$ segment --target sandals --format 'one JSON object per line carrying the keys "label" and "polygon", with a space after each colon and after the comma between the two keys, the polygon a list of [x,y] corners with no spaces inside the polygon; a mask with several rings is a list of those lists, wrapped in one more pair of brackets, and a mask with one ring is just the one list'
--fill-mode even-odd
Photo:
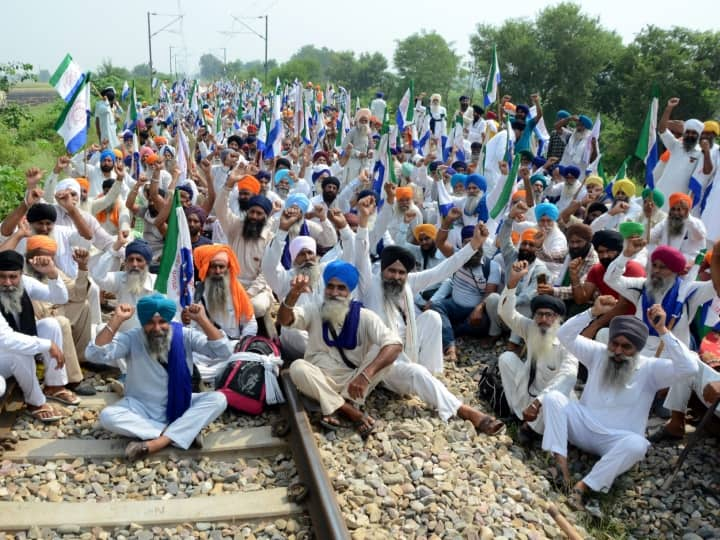
{"label": "sandals", "polygon": [[46,398],[59,402],[66,405],[74,406],[80,404],[81,402],[80,398],[73,392],[66,388],[60,388],[60,389],[50,394],[46,393]]}
{"label": "sandals", "polygon": [[357,432],[363,440],[366,440],[372,433],[375,429],[376,425],[376,422],[369,423],[371,419],[366,413],[360,419],[354,422],[354,426]]}
{"label": "sandals", "polygon": [[145,441],[133,441],[128,444],[125,450],[125,456],[128,461],[135,461],[143,458],[149,454],[149,449]]}
{"label": "sandals", "polygon": [[573,487],[568,496],[567,503],[574,511],[581,511],[598,520],[603,519],[604,515],[600,507],[600,502],[596,499],[590,498],[588,493]]}
{"label": "sandals", "polygon": [[491,416],[487,415],[476,427],[476,432],[488,435],[497,435],[501,433],[505,430],[506,426],[502,421],[495,418]]}
{"label": "sandals", "polygon": [[676,442],[681,440],[685,437],[676,435],[667,430],[666,425],[662,425],[651,433],[649,433],[647,438],[650,442],[655,444],[664,441],[671,441]]}
{"label": "sandals", "polygon": [[336,431],[342,427],[342,424],[336,416],[332,415],[326,415],[328,416],[323,416],[318,420],[318,424],[328,431]]}
{"label": "sandals", "polygon": [[52,423],[61,420],[65,416],[54,408],[50,404],[46,403],[35,409],[26,408],[25,412],[34,419],[46,423]]}

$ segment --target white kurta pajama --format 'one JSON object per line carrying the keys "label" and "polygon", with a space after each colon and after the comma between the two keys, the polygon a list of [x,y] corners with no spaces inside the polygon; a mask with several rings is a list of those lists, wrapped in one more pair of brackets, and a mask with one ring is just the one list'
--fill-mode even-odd
{"label": "white kurta pajama", "polygon": [[[498,360],[502,383],[508,404],[518,418],[522,419],[524,410],[536,399],[542,403],[549,392],[556,391],[571,399],[575,397],[573,390],[576,381],[578,366],[578,360],[566,350],[560,340],[556,337],[553,342],[552,352],[545,357],[536,358],[528,343],[526,357],[524,361],[514,352],[508,351],[501,354]],[[516,300],[515,289],[506,288],[500,298],[499,314],[511,330],[523,338],[526,342],[531,326],[535,324],[531,319],[519,313],[515,308]],[[537,419],[529,424],[535,432],[542,434],[545,426],[544,406]],[[531,385],[529,380],[533,357],[536,365],[535,379]]]}
{"label": "white kurta pajama", "polygon": [[[164,435],[170,438],[175,446],[187,449],[199,432],[225,410],[227,403],[225,396],[218,392],[193,393],[189,409],[179,418],[168,425],[166,414],[168,395],[168,373],[160,363],[149,356],[146,346],[143,328],[134,328],[127,332],[118,333],[109,344],[100,347],[91,341],[86,351],[86,357],[91,362],[109,364],[120,358],[126,358],[128,369],[125,385],[125,397],[113,405],[102,410],[99,420],[104,429],[125,436],[148,440]],[[187,368],[192,373],[192,356],[194,352],[215,358],[228,358],[232,353],[230,342],[225,336],[217,340],[208,340],[205,334],[194,329],[183,328],[183,339]]]}
{"label": "white kurta pajama", "polygon": [[[331,415],[348,400],[362,403],[375,386],[384,379],[387,368],[381,370],[374,375],[369,383],[364,396],[359,400],[350,399],[347,389],[350,382],[375,360],[376,356],[371,350],[378,351],[385,346],[401,344],[401,340],[387,328],[376,314],[366,308],[361,308],[357,336],[357,346],[353,349],[344,349],[345,357],[358,368],[352,369],[344,363],[337,347],[328,345],[323,338],[323,324],[319,304],[302,307],[295,306],[293,310],[294,320],[291,328],[302,330],[309,334],[304,359],[295,360],[291,365],[289,371],[291,379],[301,393],[319,402],[324,415]],[[341,328],[336,328],[336,333],[340,334]]]}
{"label": "white kurta pajama", "polygon": [[657,358],[640,355],[634,372],[628,383],[619,390],[606,386],[603,382],[603,374],[607,360],[607,346],[579,335],[593,321],[589,310],[569,319],[559,330],[557,339],[588,368],[588,378],[580,401],[571,401],[557,390],[546,394],[543,403],[546,424],[542,445],[543,450],[566,456],[568,442],[585,451],[602,457],[582,480],[591,490],[607,492],[617,477],[643,458],[650,444],[644,437],[649,411],[658,390],[695,373],[697,369],[696,356],[674,335],[667,333],[661,338],[669,358]]}

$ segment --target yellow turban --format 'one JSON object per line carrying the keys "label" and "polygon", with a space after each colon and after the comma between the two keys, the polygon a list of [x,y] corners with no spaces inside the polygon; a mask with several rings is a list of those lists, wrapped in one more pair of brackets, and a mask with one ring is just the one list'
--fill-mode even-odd
{"label": "yellow turban", "polygon": [[614,182],[612,189],[613,198],[617,195],[618,191],[622,191],[626,195],[629,197],[635,196],[635,186],[632,181],[626,178],[624,178]]}
{"label": "yellow turban", "polygon": [[590,175],[592,176],[588,176],[585,180],[585,184],[588,185],[596,185],[600,187],[604,187],[604,182],[602,178],[596,175]]}
{"label": "yellow turban", "polygon": [[419,241],[420,234],[423,234],[429,237],[434,241],[437,235],[437,230],[435,226],[431,224],[422,224],[415,227],[413,231],[414,236],[416,241]]}
{"label": "yellow turban", "polygon": [[711,120],[704,122],[703,132],[711,132],[715,134],[716,136],[720,136],[720,125],[717,121]]}

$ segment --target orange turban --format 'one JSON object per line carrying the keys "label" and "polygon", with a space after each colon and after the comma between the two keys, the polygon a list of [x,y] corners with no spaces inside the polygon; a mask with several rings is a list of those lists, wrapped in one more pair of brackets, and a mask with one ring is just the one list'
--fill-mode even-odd
{"label": "orange turban", "polygon": [[520,237],[520,242],[532,241],[534,242],[536,234],[537,234],[538,230],[534,228],[526,228],[522,233]]}
{"label": "orange turban", "polygon": [[160,158],[157,153],[152,153],[147,156],[145,161],[147,165],[151,165],[157,163],[160,159]]}
{"label": "orange turban", "polygon": [[165,137],[161,136],[155,136],[153,139],[154,143],[158,146],[162,146],[167,144],[167,140]]}
{"label": "orange turban", "polygon": [[88,179],[84,177],[78,177],[74,179],[77,181],[81,188],[87,190],[85,191],[89,191],[90,187],[90,185]]}
{"label": "orange turban", "polygon": [[412,186],[406,186],[404,187],[397,187],[395,192],[397,199],[413,199],[413,190]]}
{"label": "orange turban", "polygon": [[260,182],[253,176],[247,175],[237,182],[237,186],[239,191],[245,190],[250,192],[254,195],[259,195],[261,188]]}
{"label": "orange turban", "polygon": [[36,235],[28,238],[26,242],[26,252],[31,252],[40,249],[51,253],[55,255],[57,251],[57,245],[56,241],[52,238],[48,236],[44,235]]}
{"label": "orange turban", "polygon": [[230,289],[232,296],[236,320],[240,325],[240,322],[248,322],[254,315],[252,304],[244,288],[238,279],[241,269],[235,254],[228,245],[222,244],[201,245],[193,250],[193,259],[196,267],[197,267],[200,280],[204,281],[207,275],[210,263],[213,259],[219,255],[225,256],[228,262],[228,268],[230,279]]}
{"label": "orange turban", "polygon": [[512,231],[511,234],[511,240],[514,245],[517,245],[520,238],[520,234],[516,231]]}
{"label": "orange turban", "polygon": [[672,193],[669,198],[669,202],[670,208],[681,202],[684,202],[688,208],[692,208],[692,199],[689,195],[682,193]]}
{"label": "orange turban", "polygon": [[524,190],[517,190],[512,196],[512,202],[514,202],[518,200],[525,200],[526,196],[526,191]]}
{"label": "orange turban", "polygon": [[713,250],[711,249],[706,252],[706,253],[703,260],[704,263],[709,266],[711,263],[713,252]]}
{"label": "orange turban", "polygon": [[434,241],[437,235],[437,229],[434,225],[430,224],[422,224],[415,227],[413,231],[414,236],[416,241],[419,241],[419,237],[421,233],[429,237]]}

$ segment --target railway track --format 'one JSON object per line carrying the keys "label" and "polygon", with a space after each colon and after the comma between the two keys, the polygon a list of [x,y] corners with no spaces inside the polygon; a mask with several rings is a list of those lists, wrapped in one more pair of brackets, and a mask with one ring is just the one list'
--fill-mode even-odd
{"label": "railway track", "polygon": [[[288,376],[283,374],[282,385],[288,401],[274,425],[225,429],[207,434],[203,449],[183,451],[170,449],[133,464],[125,462],[123,454],[127,439],[49,438],[31,438],[19,441],[0,458],[0,531],[21,531],[36,528],[57,531],[77,531],[133,527],[152,528],[191,524],[204,529],[210,524],[237,525],[311,518],[311,529],[285,532],[297,538],[346,539],[349,534],[322,461],[306,413]],[[84,399],[80,409],[90,418],[103,407],[117,400],[116,394],[106,393]],[[0,435],[12,429],[22,404],[14,400],[0,417]],[[108,492],[108,482],[123,472],[133,481],[125,493]],[[256,469],[275,479],[274,486],[259,490],[250,473]],[[174,484],[156,482],[158,469],[176,471]],[[194,474],[206,479],[198,490],[187,480]],[[218,465],[228,474],[205,474],[203,469]],[[71,475],[74,481],[72,491],[63,491],[63,484]],[[142,496],[140,487],[149,485],[152,496]],[[105,475],[105,487],[98,481],[98,474]],[[243,478],[250,481],[241,486]]]}

